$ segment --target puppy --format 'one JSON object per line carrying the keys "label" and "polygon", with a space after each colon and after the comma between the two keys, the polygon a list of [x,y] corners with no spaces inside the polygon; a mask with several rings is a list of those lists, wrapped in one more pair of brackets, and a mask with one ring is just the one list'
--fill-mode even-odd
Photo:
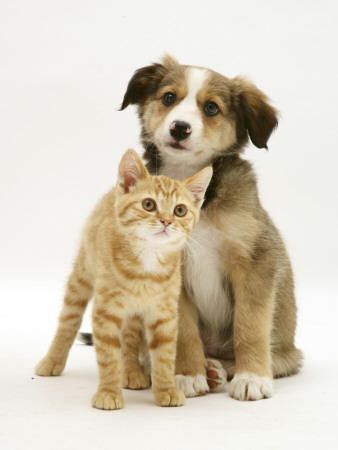
{"label": "puppy", "polygon": [[187,396],[196,396],[209,390],[207,375],[211,387],[220,382],[224,368],[230,381],[229,394],[239,400],[257,400],[273,396],[273,378],[295,374],[301,366],[302,354],[295,346],[296,311],[293,276],[288,256],[279,233],[261,204],[258,195],[255,175],[249,162],[240,157],[249,139],[257,148],[266,148],[270,135],[277,125],[277,114],[265,95],[253,84],[241,77],[230,79],[208,69],[180,64],[170,56],[165,56],[161,62],[137,70],[128,85],[121,111],[131,104],[137,105],[142,128],[141,139],[145,149],[144,156],[150,173],[163,174],[179,180],[190,176],[209,164],[213,166],[214,174],[207,192],[200,220],[185,251],[184,264],[184,284],[180,305],[180,320],[176,367],[177,383]]}

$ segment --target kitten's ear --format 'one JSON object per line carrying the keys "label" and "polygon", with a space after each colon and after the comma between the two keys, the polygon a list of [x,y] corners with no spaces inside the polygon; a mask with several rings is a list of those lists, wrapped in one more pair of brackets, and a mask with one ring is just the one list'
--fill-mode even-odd
{"label": "kitten's ear", "polygon": [[194,202],[196,206],[201,207],[203,202],[205,193],[213,174],[212,166],[208,166],[193,176],[184,181],[184,183],[189,191],[191,192],[194,198]]}
{"label": "kitten's ear", "polygon": [[143,163],[141,159],[138,155],[134,150],[127,150],[123,156],[120,162],[118,170],[118,177],[117,188],[120,192],[124,193],[128,193],[131,187],[137,184],[137,182],[146,178],[150,175],[149,174]]}

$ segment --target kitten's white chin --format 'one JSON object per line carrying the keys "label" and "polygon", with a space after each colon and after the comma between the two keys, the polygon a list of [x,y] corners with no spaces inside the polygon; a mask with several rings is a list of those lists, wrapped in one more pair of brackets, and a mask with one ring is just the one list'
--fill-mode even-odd
{"label": "kitten's white chin", "polygon": [[171,237],[169,233],[168,234],[167,230],[163,230],[158,232],[157,232],[152,235],[153,236],[166,237]]}
{"label": "kitten's white chin", "polygon": [[153,234],[148,237],[148,241],[149,240],[152,242],[156,242],[160,241],[164,243],[167,242],[173,242],[174,240],[173,236],[168,234],[166,231],[162,231]]}
{"label": "kitten's white chin", "polygon": [[171,233],[167,231],[161,231],[149,235],[148,234],[147,239],[150,244],[156,245],[161,245],[172,244],[176,245],[180,242],[179,241],[176,236]]}

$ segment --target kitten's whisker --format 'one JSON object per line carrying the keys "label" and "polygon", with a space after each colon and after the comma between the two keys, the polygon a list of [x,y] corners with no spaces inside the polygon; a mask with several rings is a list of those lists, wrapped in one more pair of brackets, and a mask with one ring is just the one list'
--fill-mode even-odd
{"label": "kitten's whisker", "polygon": [[190,240],[191,240],[196,244],[198,244],[198,242],[191,238],[190,235],[182,230],[177,229],[173,228],[172,230],[173,234],[175,234],[180,237],[183,237],[185,241],[183,251],[182,253],[183,257],[183,262],[187,257],[187,253],[189,252],[195,260],[197,257],[197,253],[189,241]]}
{"label": "kitten's whisker", "polygon": [[201,244],[193,238],[188,234],[181,230],[177,230],[177,232],[181,234],[182,236],[186,238],[187,242],[190,241],[191,241],[196,245],[202,248]]}

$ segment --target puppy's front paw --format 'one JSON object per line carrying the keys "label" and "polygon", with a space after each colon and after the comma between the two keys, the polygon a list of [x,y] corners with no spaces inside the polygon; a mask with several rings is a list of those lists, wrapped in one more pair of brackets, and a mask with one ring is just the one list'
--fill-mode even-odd
{"label": "puppy's front paw", "polygon": [[185,401],[185,396],[183,392],[179,389],[173,388],[171,388],[165,391],[160,391],[154,392],[155,401],[161,406],[180,406],[184,405]]}
{"label": "puppy's front paw", "polygon": [[239,374],[236,374],[230,384],[229,391],[229,395],[234,398],[241,401],[246,400],[252,401],[261,399],[265,398],[269,398],[273,396],[273,380],[269,377],[263,377],[256,375],[252,373],[243,373]]}
{"label": "puppy's front paw", "polygon": [[203,375],[199,374],[194,376],[175,375],[175,381],[176,387],[180,389],[184,392],[185,396],[189,398],[204,395],[210,390],[206,377]]}
{"label": "puppy's front paw", "polygon": [[93,396],[92,401],[92,406],[98,409],[109,410],[114,410],[123,408],[124,404],[123,398],[122,396],[122,392],[117,392],[99,391]]}

